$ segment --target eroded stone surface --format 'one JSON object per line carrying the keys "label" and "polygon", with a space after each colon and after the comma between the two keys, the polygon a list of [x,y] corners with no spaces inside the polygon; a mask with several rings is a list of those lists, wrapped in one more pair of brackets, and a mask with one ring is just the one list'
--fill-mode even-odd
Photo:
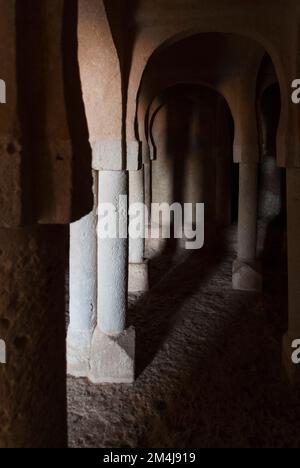
{"label": "eroded stone surface", "polygon": [[238,259],[234,261],[233,266],[232,275],[233,289],[238,290],[251,291],[255,291],[260,292],[262,289],[262,275],[259,270],[259,266],[257,262],[248,263],[247,263]]}
{"label": "eroded stone surface", "polygon": [[133,327],[116,336],[110,336],[106,335],[97,327],[94,332],[92,343],[90,363],[90,370],[88,376],[89,380],[95,384],[104,383],[131,383],[134,381],[135,373],[135,331]]}
{"label": "eroded stone surface", "polygon": [[89,362],[92,336],[92,332],[87,331],[83,330],[78,330],[74,331],[69,328],[68,332],[67,341],[67,374],[76,377],[87,377],[89,370]]}
{"label": "eroded stone surface", "polygon": [[5,340],[7,347],[7,364],[0,366],[0,448],[57,448],[66,446],[66,391],[65,378],[66,368],[65,345],[65,328],[64,311],[65,307],[64,288],[64,280],[67,255],[67,231],[66,227],[47,226],[22,229],[0,229],[0,275],[1,279],[0,298],[0,337]]}
{"label": "eroded stone surface", "polygon": [[147,260],[142,263],[129,263],[129,275],[128,284],[129,282],[128,288],[129,292],[135,293],[138,292],[147,292],[149,288],[149,274],[148,267],[149,265]]}
{"label": "eroded stone surface", "polygon": [[1,227],[19,226],[22,222],[22,191],[21,148],[20,143],[16,140],[11,139],[10,135],[0,135],[0,168],[2,179],[0,186],[0,219]]}

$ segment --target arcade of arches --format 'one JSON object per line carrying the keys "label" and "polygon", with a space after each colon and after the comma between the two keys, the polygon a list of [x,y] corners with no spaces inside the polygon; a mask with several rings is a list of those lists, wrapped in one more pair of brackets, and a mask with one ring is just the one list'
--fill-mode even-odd
{"label": "arcade of arches", "polygon": [[[300,108],[291,101],[292,81],[300,77],[300,4],[298,0],[261,0],[257,6],[253,0],[125,0],[45,0],[41,2],[0,0],[0,73],[7,86],[7,103],[0,106],[1,156],[0,221],[0,338],[6,342],[7,364],[0,366],[0,447],[265,447],[300,446],[299,367],[292,359],[294,341],[300,339]],[[185,250],[183,240],[159,235],[171,229],[151,208],[153,203],[205,203],[205,241],[203,249]],[[143,202],[148,209],[145,224],[151,235],[146,238],[103,238],[96,233],[101,222],[98,207],[127,197],[130,205]],[[123,232],[128,232],[127,209],[118,204],[116,213]],[[195,213],[184,219],[186,233],[195,228]]]}

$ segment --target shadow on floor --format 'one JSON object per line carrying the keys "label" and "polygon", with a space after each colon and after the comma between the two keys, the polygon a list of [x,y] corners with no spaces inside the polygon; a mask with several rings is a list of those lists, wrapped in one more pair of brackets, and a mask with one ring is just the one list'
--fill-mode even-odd
{"label": "shadow on floor", "polygon": [[[137,360],[136,365],[137,377],[152,360],[164,341],[170,329],[174,327],[176,323],[178,310],[180,312],[181,305],[199,289],[211,275],[224,255],[226,248],[225,236],[226,232],[220,231],[218,239],[211,239],[209,244],[200,250],[190,251],[177,250],[176,241],[171,239],[161,255],[151,260],[149,264],[151,289],[150,296],[142,297],[129,308],[128,317],[128,325],[135,325],[137,335],[136,350]],[[163,309],[155,307],[160,297],[168,297],[168,302],[163,305]]]}
{"label": "shadow on floor", "polygon": [[[281,339],[279,332],[275,333],[271,312],[282,328],[286,314],[286,305],[282,290],[273,288],[274,274],[280,282],[282,271],[274,269],[274,261],[267,252],[274,252],[281,234],[274,232],[280,227],[272,225],[266,238],[268,248],[263,255],[266,293],[259,294],[231,291],[231,267],[234,256],[232,248],[216,250],[214,246],[189,255],[157,283],[148,296],[131,307],[130,322],[135,324],[137,332],[138,377],[134,385],[114,385],[94,386],[83,380],[69,379],[69,412],[70,446],[81,447],[212,448],[300,447],[300,399],[298,394],[289,387],[281,369]],[[172,265],[177,264],[173,257]]]}

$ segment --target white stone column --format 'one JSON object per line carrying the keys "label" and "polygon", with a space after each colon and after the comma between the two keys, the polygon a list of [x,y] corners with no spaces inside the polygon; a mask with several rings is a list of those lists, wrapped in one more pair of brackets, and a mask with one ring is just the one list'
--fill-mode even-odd
{"label": "white stone column", "polygon": [[233,288],[239,290],[260,291],[262,288],[262,279],[256,257],[257,245],[257,215],[258,193],[257,163],[240,163],[239,186],[238,245],[238,257],[233,266]]}
{"label": "white stone column", "polygon": [[136,226],[140,228],[140,234],[138,237],[136,233],[130,233],[129,244],[129,281],[128,288],[129,292],[144,292],[149,289],[148,274],[148,262],[145,258],[145,225],[146,219],[144,181],[144,167],[140,171],[129,171],[129,221]]}
{"label": "white stone column", "polygon": [[69,292],[70,297],[69,310],[70,321],[67,338],[67,368],[68,374],[77,377],[86,377],[89,370],[89,359],[92,335],[96,324],[97,302],[97,203],[98,179],[97,172],[94,170],[94,207],[93,211],[82,219],[70,225],[70,233]]}
{"label": "white stone column", "polygon": [[144,164],[144,190],[145,204],[147,208],[148,219],[146,220],[148,223],[148,227],[150,226],[151,220],[151,213],[152,193],[152,161],[148,161],[150,162],[146,164]]}
{"label": "white stone column", "polygon": [[[284,365],[291,382],[295,384],[300,384],[300,364],[293,362],[292,356],[296,349],[292,347],[295,340],[300,340],[300,289],[299,285],[300,277],[300,168],[287,168],[287,220],[288,242],[288,274],[289,318],[288,331],[284,338],[283,347],[283,353]],[[296,346],[299,348],[299,344]]]}
{"label": "white stone column", "polygon": [[[94,332],[92,341],[89,379],[94,383],[129,383],[134,381],[134,356],[135,334],[133,327],[126,331],[127,296],[128,282],[128,173],[124,171],[99,171],[98,243],[98,280],[97,325]],[[109,231],[109,237],[104,237],[104,231],[107,226]]]}

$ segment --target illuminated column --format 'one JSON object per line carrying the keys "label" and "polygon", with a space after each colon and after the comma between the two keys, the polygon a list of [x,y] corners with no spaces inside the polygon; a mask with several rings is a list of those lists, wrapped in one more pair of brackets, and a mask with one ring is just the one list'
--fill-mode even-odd
{"label": "illuminated column", "polygon": [[97,302],[97,197],[98,184],[97,177],[97,172],[94,170],[94,207],[93,211],[82,219],[70,225],[70,267],[69,271],[70,279],[70,322],[68,330],[67,343],[67,366],[68,374],[77,377],[83,377],[87,376],[89,369],[89,360],[92,335],[96,324]]}
{"label": "illuminated column", "polygon": [[128,171],[99,171],[99,196],[98,201],[99,205],[98,236],[98,280],[97,325],[94,331],[92,342],[89,378],[93,383],[131,383],[134,379],[134,360],[135,332],[133,328],[126,329],[128,275]]}
{"label": "illuminated column", "polygon": [[144,292],[149,289],[148,278],[148,263],[145,259],[145,217],[146,213],[145,206],[144,183],[144,168],[138,171],[129,171],[129,216],[130,224],[133,229],[129,231],[130,236],[129,241],[129,284],[128,286],[129,292]]}
{"label": "illuminated column", "polygon": [[151,166],[152,162],[150,160],[148,164],[144,164],[144,186],[145,204],[147,208],[148,219],[145,221],[148,222],[148,226],[150,224],[151,214],[152,191],[152,185]]}

